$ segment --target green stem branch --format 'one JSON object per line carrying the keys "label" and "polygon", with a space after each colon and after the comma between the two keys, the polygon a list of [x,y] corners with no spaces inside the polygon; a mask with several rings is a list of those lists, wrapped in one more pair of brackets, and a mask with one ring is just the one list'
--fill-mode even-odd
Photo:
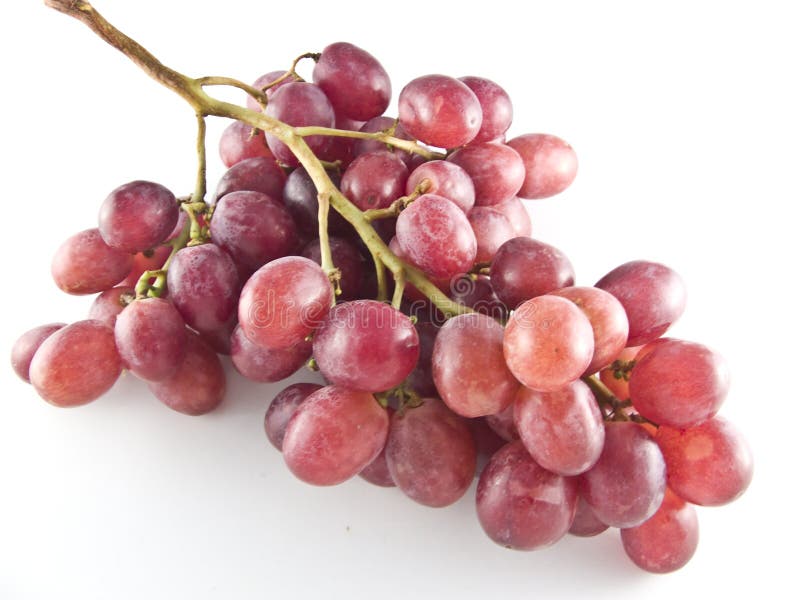
{"label": "green stem branch", "polygon": [[196,79],[201,86],[229,86],[238,88],[244,91],[254,99],[263,108],[267,107],[268,100],[266,93],[262,90],[233,78],[221,76],[207,76]]}
{"label": "green stem branch", "polygon": [[312,136],[316,135],[320,136],[343,137],[378,141],[408,152],[418,154],[422,156],[427,160],[442,159],[446,157],[443,153],[437,152],[424,147],[414,141],[401,139],[382,131],[373,133],[369,132],[354,131],[314,126],[308,126],[304,127],[296,127],[295,131],[299,136],[304,137]]}

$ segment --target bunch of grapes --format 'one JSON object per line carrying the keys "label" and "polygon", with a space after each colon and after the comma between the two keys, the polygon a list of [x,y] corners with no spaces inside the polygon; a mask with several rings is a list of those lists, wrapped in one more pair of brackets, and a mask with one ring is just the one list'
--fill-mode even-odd
{"label": "bunch of grapes", "polygon": [[[295,476],[312,485],[335,485],[358,475],[377,486],[396,487],[414,501],[435,508],[459,501],[477,476],[476,508],[480,524],[491,539],[507,548],[530,550],[552,544],[565,535],[591,536],[619,527],[625,551],[638,566],[657,573],[675,570],[690,560],[699,539],[695,505],[717,506],[734,500],[748,487],[753,469],[751,454],[739,431],[717,414],[730,386],[726,364],[716,352],[698,343],[663,337],[684,310],[687,295],[681,278],[665,265],[639,260],[615,268],[593,286],[576,286],[573,266],[561,250],[531,237],[531,223],[523,201],[550,197],[567,189],[577,173],[574,149],[554,135],[528,134],[506,139],[513,115],[510,97],[497,83],[481,77],[422,76],[400,91],[398,118],[384,115],[391,99],[390,77],[374,57],[350,43],[335,43],[314,55],[313,83],[302,80],[295,70],[271,72],[255,80],[247,107],[298,131],[319,161],[312,170],[280,136],[234,121],[222,135],[219,153],[228,170],[212,195],[178,198],[160,184],[137,180],[113,190],[101,205],[97,227],[75,234],[57,250],[51,271],[58,288],[70,294],[97,294],[84,321],[43,325],[24,334],[13,347],[12,366],[48,402],[61,408],[83,405],[106,393],[125,369],[146,382],[152,394],[170,408],[188,415],[208,414],[224,399],[227,377],[219,355],[229,355],[235,371],[256,382],[278,382],[307,365],[319,371],[326,385],[294,384],[281,391],[267,407],[265,433]],[[331,212],[318,186],[329,177],[362,220]],[[404,279],[422,273],[440,294],[434,299]],[[384,268],[398,263],[391,292]]]}

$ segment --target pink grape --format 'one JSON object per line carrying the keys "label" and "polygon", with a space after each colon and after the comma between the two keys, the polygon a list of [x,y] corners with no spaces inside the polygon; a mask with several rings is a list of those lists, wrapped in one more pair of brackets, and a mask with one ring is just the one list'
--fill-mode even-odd
{"label": "pink grape", "polygon": [[149,382],[148,387],[157,399],[173,410],[191,416],[197,416],[208,413],[217,408],[224,398],[226,387],[226,379],[222,365],[217,355],[208,344],[197,335],[190,333],[187,337],[186,353],[176,372],[163,381]]}
{"label": "pink grape", "polygon": [[716,414],[726,397],[730,384],[730,375],[724,359],[714,351],[700,344],[678,340],[668,340],[655,346],[644,358],[638,359],[630,377],[630,397],[636,410],[644,417],[659,424],[680,428],[685,428],[701,423]]}
{"label": "pink grape", "polygon": [[300,404],[287,424],[282,446],[284,459],[291,472],[304,482],[315,485],[335,485],[353,477],[374,460],[386,443],[389,425],[388,414],[370,393],[351,390],[333,385],[323,388],[311,394]]}
{"label": "pink grape", "polygon": [[454,203],[442,197],[431,194],[424,194],[402,211],[397,221],[397,240],[402,251],[414,265],[436,278],[448,278],[469,271],[475,259],[477,251],[477,242],[466,216]]}
{"label": "pink grape", "polygon": [[515,150],[506,145],[487,142],[476,144],[470,144],[450,155],[447,160],[463,168],[470,177],[474,185],[475,191],[475,205],[480,206],[491,206],[508,200],[515,197],[520,188],[525,177],[525,170],[522,160]]}
{"label": "pink grape", "polygon": [[675,571],[687,564],[694,554],[699,541],[699,526],[696,510],[668,489],[659,510],[649,519],[636,527],[621,530],[620,534],[625,551],[631,560],[642,569],[654,573],[667,573]]}
{"label": "pink grape", "polygon": [[477,313],[471,313],[454,317],[448,320],[437,335],[432,356],[433,377],[440,396],[450,409],[461,416],[474,417],[489,415],[502,411],[514,401],[519,384],[506,365],[503,353],[503,326],[489,316]]}
{"label": "pink grape", "polygon": [[[372,484],[381,487],[396,487],[390,473],[386,457],[386,446],[385,444],[378,456],[359,473],[359,477]],[[390,422],[395,412],[393,408],[387,408],[387,412]]]}
{"label": "pink grape", "polygon": [[569,531],[570,534],[580,537],[593,537],[607,530],[610,527],[598,519],[584,499],[579,494],[576,513]]}
{"label": "pink grape", "polygon": [[361,210],[384,208],[388,207],[393,201],[403,196],[408,176],[408,171],[402,160],[392,153],[383,150],[360,155],[344,172],[341,182],[341,192]]}
{"label": "pink grape", "polygon": [[526,300],[547,294],[555,290],[573,285],[575,277],[573,266],[567,257],[558,249],[545,243],[526,237],[516,237],[504,243],[497,251],[492,262],[490,275],[493,287],[499,298],[512,310]]}
{"label": "pink grape", "polygon": [[601,368],[610,364],[624,349],[628,338],[628,324],[625,310],[619,301],[612,295],[600,289],[589,287],[567,287],[551,292],[551,294],[565,298],[576,304],[584,313],[592,325],[594,337],[594,352],[592,361],[587,369],[587,373],[595,373]]}
{"label": "pink grape", "polygon": [[281,452],[283,441],[288,423],[299,405],[311,394],[323,388],[323,386],[311,383],[297,383],[286,387],[273,398],[265,414],[264,425],[266,435],[271,444]]}
{"label": "pink grape", "polygon": [[122,364],[114,340],[114,331],[102,323],[92,320],[83,320],[64,327],[54,332],[44,340],[34,354],[29,367],[30,381],[40,396],[50,404],[60,407],[72,407],[82,405],[97,399],[111,388],[121,374]]}
{"label": "pink grape", "polygon": [[385,111],[391,98],[391,85],[389,76],[383,67],[371,54],[352,44],[345,42],[329,44],[323,51],[313,70],[313,80],[323,91],[336,111],[347,117],[364,121],[380,115]]}
{"label": "pink grape", "polygon": [[244,159],[232,166],[222,177],[216,189],[214,201],[217,202],[228,193],[239,191],[248,191],[259,192],[275,199],[281,198],[287,178],[284,172],[272,158],[262,157]]}
{"label": "pink grape", "polygon": [[[144,252],[136,253],[133,257],[133,264],[127,277],[119,283],[120,286],[127,287],[135,287],[141,276],[145,271],[160,270],[171,252],[172,248],[168,245],[160,245],[153,249]],[[183,212],[180,215],[185,216]]]}
{"label": "pink grape", "polygon": [[656,439],[666,461],[669,485],[678,494],[690,502],[705,506],[719,506],[735,500],[748,488],[753,476],[753,458],[750,449],[741,433],[729,421],[717,416],[697,426],[682,430],[664,426],[658,428]]}
{"label": "pink grape", "polygon": [[514,237],[530,237],[532,233],[532,225],[530,215],[521,200],[516,196],[505,201],[492,205],[490,208],[504,215],[510,222],[514,231]]}
{"label": "pink grape", "polygon": [[[251,85],[258,89],[262,89],[282,77],[288,71],[282,70],[276,70],[265,74],[257,78]],[[299,81],[298,77],[290,74],[287,78],[268,88],[265,92],[268,98],[271,98],[274,93],[282,86],[295,81]],[[259,103],[253,97],[248,94],[246,100],[246,106],[250,109],[259,112],[263,110]]]}
{"label": "pink grape", "polygon": [[480,103],[476,95],[463,83],[454,78],[442,75],[427,75],[413,80],[402,89],[399,98],[399,120],[408,133],[424,143],[443,148],[454,148],[466,144],[474,139],[481,127],[482,116]]}
{"label": "pink grape", "polygon": [[114,329],[116,344],[124,366],[134,374],[148,381],[162,381],[174,374],[181,364],[186,353],[187,337],[185,324],[180,314],[172,304],[162,298],[145,298],[135,301],[123,310],[117,318]]}
{"label": "pink grape", "polygon": [[504,353],[509,369],[520,382],[533,389],[545,392],[556,391],[576,380],[585,372],[591,361],[593,353],[593,334],[590,322],[580,309],[566,299],[553,296],[541,296],[525,302],[514,311],[506,326],[504,340]]}
{"label": "pink grape", "polygon": [[77,295],[93,294],[109,289],[124,279],[131,269],[133,261],[132,255],[108,246],[101,236],[100,231],[96,228],[82,231],[69,238],[59,247],[54,256],[51,267],[52,275],[57,286],[66,293]]}
{"label": "pink grape", "polygon": [[[318,220],[318,212],[319,208],[317,190],[309,175],[302,167],[298,167],[288,176],[283,192],[283,202],[301,232],[313,236],[318,236],[319,229]],[[336,210],[330,210],[328,217],[328,230],[333,234],[343,236],[351,234],[353,229]],[[335,187],[340,187],[340,176],[335,172],[328,173]]]}
{"label": "pink grape", "polygon": [[521,157],[524,164],[525,172],[524,181],[518,195],[523,198],[530,199],[540,199],[550,197],[564,191],[573,181],[577,173],[578,164],[576,155],[571,146],[561,139],[555,136],[546,134],[526,134],[508,141],[507,145],[516,150]]}
{"label": "pink grape", "polygon": [[434,160],[422,164],[412,171],[406,183],[406,194],[411,195],[424,180],[428,180],[429,186],[426,192],[444,197],[457,205],[467,215],[475,204],[475,190],[474,185],[470,177],[461,167],[454,163],[440,160]]}
{"label": "pink grape", "polygon": [[294,253],[297,248],[297,230],[291,216],[282,203],[262,193],[250,191],[230,192],[218,201],[210,227],[211,236],[215,244],[221,247],[240,265],[251,272],[268,262]]}
{"label": "pink grape", "polygon": [[[377,151],[388,151],[395,154],[408,166],[417,155],[389,146],[385,143],[378,140],[362,139],[356,139],[354,147],[354,155],[357,157],[369,153]],[[380,116],[371,119],[366,122],[360,127],[359,131],[367,133],[374,133],[386,131],[393,127],[395,127],[393,137],[405,140],[414,140],[405,130],[401,124],[396,122],[396,119],[386,116]]]}
{"label": "pink grape", "polygon": [[490,80],[484,78],[472,76],[466,76],[458,79],[474,92],[481,106],[482,120],[480,129],[472,143],[489,142],[502,136],[507,131],[511,124],[513,116],[513,110],[510,98],[502,87]]}
{"label": "pink grape", "polygon": [[[341,272],[340,287],[342,293],[337,297],[342,300],[350,300],[358,297],[364,274],[364,261],[356,247],[350,242],[343,238],[330,237],[329,242],[333,263]],[[314,239],[306,245],[300,255],[321,265],[321,251],[319,239]]]}
{"label": "pink grape", "polygon": [[517,431],[514,419],[514,406],[512,402],[506,409],[493,415],[487,415],[485,419],[490,428],[502,438],[506,441],[513,441],[519,439],[519,432]]}
{"label": "pink grape", "polygon": [[99,214],[99,231],[104,241],[111,247],[124,252],[132,254],[150,249],[167,239],[177,223],[179,211],[175,196],[165,187],[156,183],[144,181],[134,181],[121,186],[112,191],[101,206]]}
{"label": "pink grape", "polygon": [[220,138],[219,147],[219,155],[224,165],[229,168],[244,160],[257,157],[262,157],[275,160],[267,145],[264,132],[240,121],[235,121],[226,127]]}
{"label": "pink grape", "polygon": [[662,336],[667,330],[682,314],[686,305],[686,288],[680,276],[670,268],[658,263],[638,260],[623,264],[610,272],[598,281],[595,286],[612,294],[622,303],[628,318],[630,330],[627,346],[636,346],[648,343]]}
{"label": "pink grape", "polygon": [[299,343],[318,327],[329,311],[334,299],[333,289],[327,276],[318,264],[303,257],[286,257],[268,263],[253,274],[242,289],[238,310],[240,326],[248,339],[257,345],[272,349],[287,348]]}
{"label": "pink grape", "polygon": [[490,262],[494,257],[500,247],[506,242],[515,237],[515,233],[511,224],[505,216],[489,207],[477,206],[468,213],[468,219],[475,235],[477,244],[476,262]]}
{"label": "pink grape", "polygon": [[433,507],[443,507],[454,503],[464,495],[474,478],[477,456],[475,445],[469,428],[464,420],[448,410],[441,401],[434,398],[426,398],[420,406],[396,413],[392,419],[386,450],[387,463],[393,480],[401,491],[417,503]]}
{"label": "pink grape", "polygon": [[359,300],[340,304],[332,308],[315,333],[313,343],[313,353],[320,371],[328,381],[343,387],[371,392],[385,391],[398,385],[413,371],[419,357],[419,339],[415,329],[409,318],[385,303],[371,300]]}
{"label": "pink grape", "polygon": [[666,486],[666,469],[663,456],[657,444],[645,430],[634,422],[606,422],[605,446],[599,460],[592,468],[580,476],[581,494],[597,517],[603,522],[613,527],[627,528],[639,525],[652,516],[661,504]]}
{"label": "pink grape", "polygon": [[135,297],[135,291],[133,287],[122,286],[118,286],[105,291],[98,295],[94,300],[88,312],[87,318],[100,321],[113,328],[118,315],[132,302]]}
{"label": "pink grape", "polygon": [[290,347],[275,350],[256,345],[245,336],[241,327],[237,325],[230,337],[231,341],[230,354],[234,368],[243,376],[253,381],[268,383],[276,382],[285,379],[300,369],[311,356],[312,348],[311,342],[302,340]]}
{"label": "pink grape", "polygon": [[476,498],[478,518],[483,529],[492,540],[504,547],[519,550],[531,550],[551,545],[560,539],[568,532],[575,513],[577,501],[577,486],[575,480],[549,472],[535,462],[520,441],[507,444],[492,457],[480,476]]}
{"label": "pink grape", "polygon": [[418,321],[414,326],[418,334],[420,351],[419,358],[415,367],[406,379],[405,384],[411,389],[421,396],[435,396],[437,392],[432,373],[432,358],[435,341],[440,327],[435,323],[430,322]]}
{"label": "pink grape", "polygon": [[11,362],[12,368],[17,375],[23,380],[30,383],[30,364],[36,352],[43,342],[54,333],[67,325],[64,323],[53,323],[36,327],[22,334],[13,345],[11,353]]}
{"label": "pink grape", "polygon": [[[293,82],[282,86],[274,92],[265,111],[266,115],[295,127],[304,126],[316,126],[332,128],[335,124],[335,114],[332,106],[322,89],[314,84],[302,82]],[[299,164],[297,159],[288,147],[275,136],[267,134],[267,144],[278,161],[290,166],[295,166]],[[315,154],[321,153],[329,146],[330,138],[325,136],[309,136],[304,139]]]}
{"label": "pink grape", "polygon": [[585,472],[597,462],[603,449],[605,434],[602,415],[590,388],[581,381],[576,381],[555,392],[539,392],[523,387],[519,388],[514,405],[514,418],[517,430],[526,448],[537,463],[548,470],[564,476],[573,476]]}
{"label": "pink grape", "polygon": [[213,243],[183,248],[175,254],[167,272],[167,283],[171,300],[187,324],[197,331],[212,332],[221,328],[234,316],[240,286],[238,273],[235,264],[228,254]]}

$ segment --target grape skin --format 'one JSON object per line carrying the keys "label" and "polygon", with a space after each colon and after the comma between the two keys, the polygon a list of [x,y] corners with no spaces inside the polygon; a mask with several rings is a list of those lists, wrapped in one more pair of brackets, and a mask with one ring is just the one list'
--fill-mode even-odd
{"label": "grape skin", "polygon": [[575,516],[569,530],[570,534],[580,537],[593,537],[607,530],[610,527],[598,519],[584,499],[579,495]]}
{"label": "grape skin", "polygon": [[[387,144],[378,140],[362,139],[356,139],[354,146],[354,155],[357,157],[367,153],[378,151],[388,151],[399,157],[408,168],[411,164],[416,155],[393,147],[387,147]],[[386,116],[380,116],[367,120],[359,129],[360,132],[371,133],[384,132],[394,127],[393,137],[409,141],[414,140],[405,130],[401,124],[396,122],[396,119]]]}
{"label": "grape skin", "polygon": [[480,129],[472,143],[489,142],[502,137],[511,125],[513,114],[513,108],[510,98],[505,90],[493,81],[484,78],[472,76],[465,76],[458,79],[473,91],[478,99],[481,107],[482,121]]}
{"label": "grape skin", "polygon": [[[149,251],[137,253],[133,256],[133,263],[130,271],[127,277],[117,285],[124,286],[135,287],[144,271],[160,270],[167,259],[172,249],[170,245],[161,245]],[[185,217],[185,213],[181,212],[181,216]],[[182,221],[179,216],[179,223]]]}
{"label": "grape skin", "polygon": [[[337,299],[344,300],[356,299],[359,295],[364,274],[364,262],[362,256],[353,244],[344,239],[329,236],[329,244],[334,266],[340,270],[341,277],[339,283],[341,294]],[[300,255],[309,259],[320,265],[322,261],[320,243],[319,239],[314,239],[306,245]]]}
{"label": "grape skin", "polygon": [[490,278],[484,275],[478,275],[473,279],[473,275],[465,275],[451,281],[450,290],[450,298],[458,303],[471,308],[476,312],[487,315],[495,319],[506,320],[508,316],[508,309],[496,296],[491,285]]}
{"label": "grape skin", "polygon": [[[385,444],[378,456],[359,473],[359,477],[372,484],[381,487],[396,487],[389,470],[386,455],[386,446]],[[390,406],[387,410],[390,422],[395,412]]]}
{"label": "grape skin", "polygon": [[520,441],[508,443],[492,457],[480,476],[477,489],[476,502],[479,521],[484,530],[491,539],[504,547],[519,550],[532,550],[553,544],[567,533],[573,520],[577,503],[577,487],[575,479],[562,477],[544,469],[534,461]]}
{"label": "grape skin", "polygon": [[344,172],[341,182],[341,192],[361,210],[386,208],[395,200],[403,195],[408,177],[408,171],[402,160],[395,154],[383,150],[360,155]]}
{"label": "grape skin", "polygon": [[475,206],[491,206],[508,200],[515,197],[521,186],[525,177],[525,170],[522,160],[517,152],[512,148],[506,145],[487,142],[478,144],[471,144],[450,155],[447,160],[461,167],[470,177],[475,187]]}
{"label": "grape skin", "polygon": [[53,333],[42,342],[31,361],[29,371],[30,381],[40,396],[52,405],[60,407],[72,407],[82,405],[97,399],[112,387],[121,373],[122,365],[114,340],[114,331],[105,324],[92,320],[83,320],[64,327]]}
{"label": "grape skin", "polygon": [[30,383],[30,365],[34,355],[43,342],[54,333],[66,326],[66,323],[53,323],[36,327],[22,334],[15,342],[12,348],[11,355],[11,363],[13,371],[24,381]]}
{"label": "grape skin", "polygon": [[[282,195],[284,204],[295,222],[299,231],[308,235],[317,236],[319,231],[318,220],[318,213],[319,207],[316,187],[307,172],[302,167],[298,167],[287,177]],[[346,236],[353,234],[353,229],[337,211],[331,210],[328,217],[328,231],[336,235]],[[340,177],[337,172],[327,172],[335,187],[340,187]]]}
{"label": "grape skin", "polygon": [[275,350],[256,345],[246,337],[241,327],[237,325],[230,337],[230,351],[231,359],[235,369],[242,375],[250,380],[265,383],[277,382],[288,377],[300,369],[311,356],[312,348],[311,342],[303,340],[292,346]]}
{"label": "grape skin", "polygon": [[519,384],[507,367],[503,353],[503,327],[497,321],[483,314],[472,313],[457,316],[448,320],[437,335],[432,356],[432,369],[434,381],[440,396],[450,409],[462,416],[471,418],[499,413],[514,401]]}
{"label": "grape skin", "polygon": [[133,287],[121,286],[117,286],[105,291],[99,294],[94,300],[88,312],[87,318],[99,321],[113,328],[115,324],[117,317],[124,309],[135,297],[135,291]]}
{"label": "grape skin", "polygon": [[513,197],[505,201],[492,205],[490,208],[504,215],[510,222],[514,231],[514,237],[530,237],[532,234],[532,225],[530,216],[523,203],[518,197]]}
{"label": "grape skin", "polygon": [[413,170],[409,176],[406,185],[406,194],[411,195],[424,180],[428,180],[429,187],[425,192],[444,197],[456,204],[467,215],[475,204],[475,190],[473,182],[464,169],[454,163],[440,160],[434,160],[422,164]]}
{"label": "grape skin", "polygon": [[224,165],[229,168],[242,161],[250,158],[261,157],[274,160],[272,153],[267,146],[264,132],[239,121],[235,121],[226,127],[220,138],[219,145],[219,155]]}
{"label": "grape skin", "polygon": [[[275,70],[260,76],[252,83],[252,87],[258,89],[262,89],[286,74],[286,70]],[[265,92],[268,99],[281,87],[289,83],[300,80],[295,75],[290,74],[287,78],[268,88]],[[263,108],[251,95],[247,94],[246,101],[246,107],[257,112],[262,112]]]}
{"label": "grape skin", "polygon": [[273,398],[265,414],[264,425],[266,435],[271,444],[281,452],[287,424],[299,405],[310,395],[324,387],[318,384],[306,383],[298,383],[286,387]]}
{"label": "grape skin", "polygon": [[435,323],[422,321],[418,321],[414,326],[418,334],[420,351],[418,360],[415,367],[405,380],[405,384],[411,389],[421,396],[432,396],[437,394],[437,392],[432,373],[432,359],[435,341],[440,327]]}
{"label": "grape skin", "polygon": [[510,404],[507,408],[493,415],[487,415],[485,418],[488,426],[503,439],[508,442],[514,441],[520,438],[514,419],[514,405]]}
{"label": "grape skin", "polygon": [[477,245],[476,262],[490,262],[504,243],[515,237],[515,232],[505,215],[488,207],[479,206],[472,209],[468,215],[468,219],[476,238]]}
{"label": "grape skin", "polygon": [[109,247],[102,238],[98,228],[84,230],[74,235],[66,240],[55,253],[51,267],[52,276],[57,286],[66,293],[76,295],[94,294],[107,290],[123,280],[131,270],[133,262],[133,255]]}
{"label": "grape skin", "polygon": [[440,400],[433,398],[424,398],[422,405],[393,415],[386,450],[386,457],[391,477],[401,491],[414,501],[427,506],[441,507],[453,504],[465,494],[474,478],[477,456],[474,440],[465,421],[448,410]]}
{"label": "grape skin", "polygon": [[212,204],[218,201],[228,193],[239,191],[250,191],[259,192],[275,199],[282,197],[287,178],[284,172],[273,159],[264,157],[257,157],[240,161],[229,169],[219,181]]}
{"label": "grape skin", "polygon": [[371,394],[331,385],[312,393],[298,407],[287,425],[282,446],[285,462],[294,475],[306,483],[322,486],[339,484],[356,475],[374,460],[386,443],[389,425],[388,415]]}
{"label": "grape skin", "polygon": [[629,387],[630,374],[628,374],[627,379],[623,376],[622,378],[616,378],[614,374],[613,364],[618,361],[622,364],[627,364],[636,359],[638,351],[643,347],[639,346],[624,348],[614,359],[610,366],[599,371],[599,378],[619,400],[625,401],[630,398]]}
{"label": "grape skin", "polygon": [[550,197],[564,191],[573,181],[577,173],[578,164],[576,154],[570,145],[556,136],[545,134],[525,134],[507,142],[508,146],[516,150],[522,159],[525,171],[524,181],[518,195],[523,198],[530,199],[540,199]]}

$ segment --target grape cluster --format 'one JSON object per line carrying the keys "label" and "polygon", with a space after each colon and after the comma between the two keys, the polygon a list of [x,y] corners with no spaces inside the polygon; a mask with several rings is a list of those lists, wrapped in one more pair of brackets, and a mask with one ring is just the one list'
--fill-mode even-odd
{"label": "grape cluster", "polygon": [[[385,116],[393,92],[388,74],[372,54],[343,41],[314,56],[313,82],[304,81],[294,70],[268,72],[252,84],[266,96],[248,98],[247,106],[293,128],[312,128],[303,140],[320,160],[316,172],[279,136],[235,121],[223,133],[218,151],[228,170],[210,197],[177,198],[160,184],[137,180],[113,190],[101,205],[97,227],[75,234],[57,250],[51,269],[57,287],[70,294],[97,294],[84,321],[43,325],[23,334],[12,349],[12,368],[48,402],[61,408],[85,404],[108,392],[124,368],[146,382],[153,395],[173,410],[196,416],[215,410],[225,396],[226,376],[219,354],[228,355],[236,372],[256,382],[279,382],[307,364],[319,371],[326,385],[292,384],[271,400],[263,426],[293,474],[312,485],[335,485],[358,475],[377,486],[394,487],[423,506],[442,507],[460,500],[477,476],[476,508],[480,524],[491,539],[508,548],[530,550],[552,544],[568,533],[586,537],[619,527],[624,549],[638,566],[657,573],[675,570],[692,558],[699,537],[694,505],[717,506],[734,500],[748,487],[754,469],[750,452],[740,433],[717,413],[729,389],[729,373],[718,353],[698,343],[663,337],[685,308],[686,292],[681,278],[666,265],[636,260],[615,268],[593,286],[576,286],[573,265],[561,250],[531,237],[531,223],[523,201],[550,197],[568,188],[577,173],[574,149],[553,134],[525,134],[506,140],[513,113],[509,94],[488,78],[429,75],[412,80],[400,91],[398,118]],[[398,276],[391,305],[379,256],[390,253],[403,261],[403,273],[423,273],[458,309],[450,311]],[[320,177],[328,178],[371,223],[368,231],[333,211],[326,219],[318,193]]]}

